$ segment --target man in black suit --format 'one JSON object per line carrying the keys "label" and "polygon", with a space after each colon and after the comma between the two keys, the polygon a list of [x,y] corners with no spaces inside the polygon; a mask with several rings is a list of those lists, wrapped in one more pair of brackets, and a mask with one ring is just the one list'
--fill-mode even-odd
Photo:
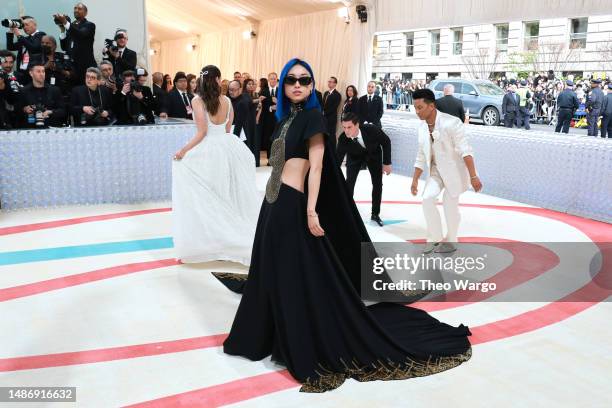
{"label": "man in black suit", "polygon": [[383,223],[379,216],[382,196],[382,174],[391,174],[391,143],[389,137],[379,128],[370,124],[359,125],[359,117],[354,113],[347,113],[342,118],[343,133],[339,136],[337,148],[337,156],[340,164],[347,154],[347,183],[352,197],[355,184],[360,170],[365,162],[370,173],[373,186],[372,193],[372,210],[371,219],[383,227]]}
{"label": "man in black suit", "polygon": [[331,137],[336,138],[336,131],[338,116],[338,110],[341,100],[341,96],[337,89],[337,78],[332,76],[328,81],[328,91],[325,92],[323,96],[323,104],[322,109],[326,122],[328,135]]}
{"label": "man in black suit", "polygon": [[454,92],[454,86],[451,84],[446,84],[443,89],[444,95],[443,97],[436,100],[435,103],[436,109],[441,112],[454,116],[460,119],[463,124],[465,121],[465,113],[463,104],[461,100],[453,96]]}
{"label": "man in black suit", "polygon": [[105,48],[103,54],[113,65],[115,74],[119,75],[126,71],[135,71],[137,63],[137,56],[136,52],[128,48],[127,47],[128,38],[127,31],[122,29],[116,31],[114,38],[114,41],[116,41],[117,47],[116,49],[110,48]]}
{"label": "man in black suit", "polygon": [[[46,35],[45,33],[37,30],[37,23],[35,19],[29,16],[25,16],[21,18],[23,25],[24,34],[16,27],[10,29],[6,34],[7,49],[11,51],[17,51],[16,68],[17,76],[20,83],[24,85],[31,82],[31,77],[28,71],[30,61],[33,55],[42,53],[42,47],[41,43],[42,37]],[[15,36],[17,40],[15,42]]]}
{"label": "man in black suit", "polygon": [[165,108],[166,104],[166,99],[168,94],[165,89],[162,88],[163,80],[163,74],[160,72],[155,72],[152,77],[153,87],[152,86],[153,95],[155,102],[155,109],[154,113],[162,119],[167,119],[167,112]]}
{"label": "man in black suit", "polygon": [[519,109],[520,96],[516,92],[517,88],[515,84],[511,84],[509,88],[508,92],[504,95],[502,103],[502,112],[504,120],[505,127],[512,128],[515,122]]}
{"label": "man in black suit", "polygon": [[136,72],[132,71],[124,71],[122,80],[123,86],[121,90],[115,94],[115,110],[117,117],[117,124],[122,125],[134,125],[155,124],[153,112],[155,103],[151,89],[146,84],[148,77],[146,70],[142,68],[138,68]]}
{"label": "man in black suit", "polygon": [[188,92],[188,84],[186,74],[180,70],[174,77],[174,89],[167,95],[165,108],[168,116],[174,118],[193,119],[191,100],[193,99],[194,95]]}
{"label": "man in black suit", "polygon": [[55,37],[46,34],[42,39],[42,54],[36,58],[41,59],[45,66],[46,72],[45,79],[48,84],[59,87],[66,103],[68,103],[72,87],[73,70],[72,63],[68,55],[61,52],[57,52],[57,43]]}
{"label": "man in black suit", "polygon": [[369,81],[367,88],[367,94],[362,96],[359,101],[360,124],[369,123],[381,128],[382,128],[381,119],[384,112],[382,97],[375,95],[376,87],[376,83],[373,81]]}
{"label": "man in black suit", "polygon": [[54,17],[57,21],[61,31],[60,38],[60,44],[63,50],[67,52],[74,62],[75,68],[75,83],[79,85],[83,83],[87,69],[93,67],[97,67],[93,49],[96,25],[86,19],[87,13],[87,7],[82,3],[77,3],[74,8],[74,21],[70,22],[65,15],[55,13]]}
{"label": "man in black suit", "polygon": [[109,125],[112,117],[113,98],[110,90],[104,86],[99,86],[99,82],[102,77],[99,68],[90,67],[86,72],[85,85],[80,86],[73,88],[71,98],[71,112],[76,126],[102,126]]}
{"label": "man in black suit", "polygon": [[50,85],[45,82],[45,66],[41,60],[32,60],[29,65],[29,73],[32,79],[31,83],[20,90],[18,104],[18,109],[21,116],[21,127],[38,128],[49,126],[61,127],[65,122],[66,112],[64,102],[60,89],[56,86]]}
{"label": "man in black suit", "polygon": [[269,84],[268,92],[261,92],[265,98],[262,102],[262,110],[263,122],[261,140],[259,144],[261,148],[266,150],[268,160],[270,156],[271,139],[276,125],[276,110],[278,90],[278,76],[276,72],[271,72],[268,76],[268,86]]}
{"label": "man in black suit", "polygon": [[[238,80],[232,80],[228,86],[228,92],[232,105],[234,115],[233,120],[233,132],[237,137],[241,137],[241,135],[245,138],[244,142],[254,155],[256,166],[259,167],[260,163],[260,150],[259,141],[256,135],[252,135],[246,130],[249,122],[249,113],[252,100],[250,96],[245,93],[242,93],[242,89]],[[267,93],[268,89],[262,90],[262,94]]]}
{"label": "man in black suit", "polygon": [[315,89],[315,93],[320,106],[321,106],[321,110],[323,106],[323,98],[322,94],[319,90]]}

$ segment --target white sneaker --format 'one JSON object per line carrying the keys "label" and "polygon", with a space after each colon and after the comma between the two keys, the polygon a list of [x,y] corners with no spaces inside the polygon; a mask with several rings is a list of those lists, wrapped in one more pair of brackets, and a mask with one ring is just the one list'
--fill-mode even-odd
{"label": "white sneaker", "polygon": [[423,254],[429,254],[435,251],[439,243],[435,242],[427,242],[425,247],[423,251]]}
{"label": "white sneaker", "polygon": [[435,249],[434,253],[451,253],[457,250],[456,246],[452,243],[448,242],[441,242]]}

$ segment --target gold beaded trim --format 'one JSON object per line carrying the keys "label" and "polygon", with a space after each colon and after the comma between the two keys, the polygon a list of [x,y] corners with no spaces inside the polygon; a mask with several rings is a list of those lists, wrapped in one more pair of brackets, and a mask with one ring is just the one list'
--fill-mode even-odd
{"label": "gold beaded trim", "polygon": [[320,370],[315,370],[319,378],[313,379],[308,378],[302,385],[299,392],[319,393],[329,391],[339,387],[346,379],[351,378],[361,382],[380,380],[382,381],[399,380],[436,374],[450,369],[455,367],[470,359],[472,354],[471,346],[466,352],[451,356],[434,358],[432,357],[425,361],[417,361],[407,358],[405,362],[398,363],[390,360],[386,362],[379,360],[375,363],[361,367],[356,360],[352,361],[351,365],[347,365],[342,359],[340,361],[345,368],[341,373],[331,371],[319,364]]}
{"label": "gold beaded trim", "polygon": [[212,272],[212,274],[216,277],[220,279],[231,279],[239,281],[246,281],[248,278],[248,274],[237,273],[219,272]]}
{"label": "gold beaded trim", "polygon": [[285,138],[289,128],[300,110],[292,108],[290,116],[283,125],[278,138],[273,141],[270,150],[269,164],[273,167],[271,175],[266,186],[266,201],[271,204],[277,200],[281,184],[281,179],[282,173],[285,163]]}

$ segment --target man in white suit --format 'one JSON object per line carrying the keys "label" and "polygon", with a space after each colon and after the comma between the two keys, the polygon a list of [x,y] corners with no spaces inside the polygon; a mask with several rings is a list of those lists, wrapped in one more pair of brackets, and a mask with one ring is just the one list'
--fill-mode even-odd
{"label": "man in white suit", "polygon": [[[423,253],[448,253],[456,250],[457,234],[460,220],[459,205],[459,196],[468,189],[470,184],[477,193],[482,189],[482,185],[476,172],[472,150],[464,136],[464,124],[457,118],[439,111],[435,108],[435,94],[429,89],[422,89],[414,92],[413,96],[415,109],[418,116],[422,121],[418,131],[419,144],[411,190],[412,195],[416,195],[418,191],[418,180],[426,167],[429,171],[423,191],[423,209],[428,231],[427,244]],[[437,198],[444,188],[443,205],[447,226],[447,236],[443,236],[440,214],[436,208]]]}

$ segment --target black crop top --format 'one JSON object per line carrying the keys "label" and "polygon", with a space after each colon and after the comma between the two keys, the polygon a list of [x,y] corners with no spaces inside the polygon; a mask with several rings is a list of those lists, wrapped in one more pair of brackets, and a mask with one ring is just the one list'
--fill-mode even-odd
{"label": "black crop top", "polygon": [[279,124],[276,128],[271,141],[273,141],[280,137],[284,127],[288,126],[285,137],[285,161],[294,158],[308,159],[308,140],[315,135],[320,133],[324,134],[327,133],[323,116],[319,109],[315,108],[307,110],[300,110],[301,108],[297,106],[295,114],[292,112],[284,119]]}

